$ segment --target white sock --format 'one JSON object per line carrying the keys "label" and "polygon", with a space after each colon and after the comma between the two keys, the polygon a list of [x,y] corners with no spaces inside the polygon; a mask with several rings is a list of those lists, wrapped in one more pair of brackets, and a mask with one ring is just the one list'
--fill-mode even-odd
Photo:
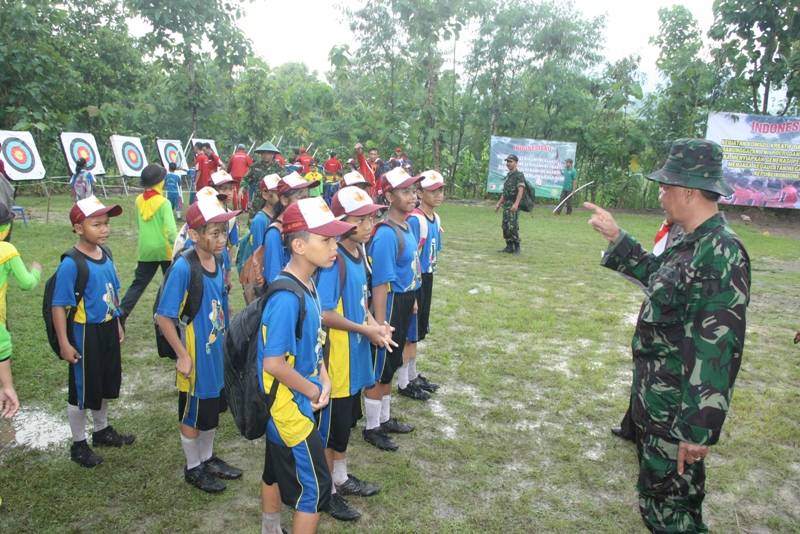
{"label": "white sock", "polygon": [[398,370],[398,387],[401,389],[407,389],[409,382],[409,368],[407,364],[402,366]]}
{"label": "white sock", "polygon": [[213,446],[216,430],[216,429],[205,431],[200,431],[197,439],[198,449],[200,456],[200,461],[204,462],[211,458],[213,454]]}
{"label": "white sock", "polygon": [[262,512],[262,534],[282,534],[281,528],[280,521],[280,512]]}
{"label": "white sock", "polygon": [[382,397],[381,403],[380,422],[383,423],[390,419],[390,411],[391,395],[386,395]]}
{"label": "white sock", "polygon": [[334,485],[340,485],[346,482],[348,478],[347,469],[347,462],[346,458],[341,460],[334,460],[333,465],[333,470],[332,477]]}
{"label": "white sock", "polygon": [[364,401],[366,416],[366,429],[369,430],[379,427],[381,414],[382,402],[381,400],[375,400],[365,397]]}
{"label": "white sock", "polygon": [[108,399],[102,399],[101,406],[100,410],[92,410],[92,416],[94,432],[98,432],[108,427]]}
{"label": "white sock", "polygon": [[86,411],[80,409],[74,405],[68,404],[67,413],[73,441],[74,442],[86,441],[86,426],[87,420]]}
{"label": "white sock", "polygon": [[189,470],[200,465],[201,461],[199,447],[198,448],[197,438],[190,438],[181,434],[181,443],[186,459],[186,465]]}
{"label": "white sock", "polygon": [[416,367],[416,357],[412,358],[411,358],[408,364],[408,377],[409,381],[412,381],[417,378],[418,374]]}

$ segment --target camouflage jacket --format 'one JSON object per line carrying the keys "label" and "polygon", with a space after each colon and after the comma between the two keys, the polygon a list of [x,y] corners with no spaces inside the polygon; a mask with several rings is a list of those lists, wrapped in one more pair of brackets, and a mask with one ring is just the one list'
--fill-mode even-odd
{"label": "camouflage jacket", "polygon": [[525,179],[524,174],[518,170],[517,171],[509,172],[506,177],[503,187],[503,192],[502,192],[504,201],[503,204],[507,206],[512,206],[516,198],[519,186],[525,186]]}
{"label": "camouflage jacket", "polygon": [[727,225],[722,214],[716,214],[674,244],[658,257],[644,251],[637,241],[624,232],[607,250],[601,264],[632,277],[644,284],[645,299],[641,308],[632,342],[634,367],[632,414],[635,422],[646,431],[668,439],[704,445],[717,443],[731,400],[734,383],[741,364],[746,324],[746,308],[749,302],[751,275],[749,258],[740,240]]}
{"label": "camouflage jacket", "polygon": [[261,160],[258,160],[250,167],[248,173],[243,179],[245,187],[255,186],[264,176],[276,173],[282,176],[287,174],[284,168],[274,160],[267,163]]}

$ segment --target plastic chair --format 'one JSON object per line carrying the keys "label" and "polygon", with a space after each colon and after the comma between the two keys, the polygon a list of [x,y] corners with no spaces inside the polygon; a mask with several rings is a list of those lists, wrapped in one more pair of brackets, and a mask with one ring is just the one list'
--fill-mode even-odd
{"label": "plastic chair", "polygon": [[24,224],[27,225],[28,223],[28,217],[26,211],[24,207],[18,205],[14,205],[13,207],[12,205],[12,212],[13,212],[18,216],[22,218]]}

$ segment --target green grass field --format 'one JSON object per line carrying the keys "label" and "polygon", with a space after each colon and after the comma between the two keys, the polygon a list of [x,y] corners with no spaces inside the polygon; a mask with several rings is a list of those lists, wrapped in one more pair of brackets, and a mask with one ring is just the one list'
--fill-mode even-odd
{"label": "green grass field", "polygon": [[[428,404],[395,397],[394,414],[417,425],[416,433],[398,437],[400,451],[386,454],[370,447],[354,432],[350,452],[350,470],[359,477],[382,484],[382,493],[372,498],[350,500],[364,515],[356,524],[340,524],[325,515],[320,523],[322,532],[643,532],[634,487],[638,471],[634,447],[609,435],[626,408],[631,373],[629,343],[642,293],[618,275],[598,266],[603,242],[586,224],[587,212],[556,218],[545,207],[521,218],[522,256],[500,255],[500,218],[487,205],[446,204],[441,211],[446,230],[445,249],[435,283],[431,336],[421,347],[418,368],[443,386]],[[177,431],[173,365],[155,355],[150,313],[157,283],[150,287],[130,319],[123,355],[123,393],[109,411],[115,427],[138,435],[134,446],[120,450],[100,450],[106,462],[90,471],[68,460],[68,429],[65,412],[67,366],[50,354],[40,317],[42,286],[27,294],[12,285],[8,293],[9,325],[15,342],[13,373],[23,409],[18,426],[18,439],[53,443],[45,449],[9,444],[15,435],[7,422],[0,423],[0,532],[256,532],[260,527],[259,486],[265,444],[241,439],[228,415],[222,419],[215,450],[224,458],[246,470],[244,480],[230,482],[225,493],[212,497],[188,486],[182,479],[183,457]],[[744,360],[722,439],[709,456],[705,518],[714,532],[800,532],[800,370],[800,348],[790,342],[800,323],[800,242],[797,231],[763,236],[763,228],[734,224],[750,251],[753,269],[752,298]],[[44,225],[45,199],[22,198],[35,217],[31,225],[16,224],[12,238],[27,263],[38,259],[52,275],[60,254],[75,241],[67,222],[68,199],[53,198],[49,225]],[[136,236],[132,197],[120,199],[127,212],[113,223],[112,247],[124,289],[131,282],[136,256]],[[620,225],[649,242],[661,221],[658,214],[619,214]],[[238,293],[233,305],[242,307]]]}

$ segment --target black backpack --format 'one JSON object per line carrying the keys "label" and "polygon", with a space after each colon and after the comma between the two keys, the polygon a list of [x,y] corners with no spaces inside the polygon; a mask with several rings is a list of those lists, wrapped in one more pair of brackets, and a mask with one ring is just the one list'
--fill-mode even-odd
{"label": "black backpack", "polygon": [[[72,338],[72,325],[79,304],[83,297],[89,279],[89,269],[85,255],[73,247],[62,254],[61,261],[68,257],[76,263],[77,275],[74,290],[76,305],[70,308],[67,317],[67,335],[73,346],[75,342]],[[42,313],[49,344],[56,356],[60,358],[60,347],[52,316],[52,302],[55,289],[57,273],[54,273],[45,283],[42,307]],[[112,253],[107,247],[100,245],[104,253],[113,261]]]}
{"label": "black backpack", "polygon": [[533,210],[535,202],[535,190],[533,186],[525,178],[525,190],[519,206],[520,210],[527,212],[531,212]]}
{"label": "black backpack", "polygon": [[259,378],[262,369],[257,369],[257,356],[262,315],[269,298],[278,291],[291,291],[298,299],[300,304],[295,333],[297,339],[302,338],[302,327],[306,312],[304,291],[300,284],[292,278],[286,279],[281,278],[270,283],[265,294],[254,300],[232,318],[225,337],[224,372],[225,397],[236,425],[241,435],[250,440],[258,439],[265,434],[271,407],[276,395],[279,383],[274,377],[269,394],[265,395],[260,385]]}
{"label": "black backpack", "polygon": [[[179,319],[174,321],[180,339],[183,340],[183,332],[188,324],[193,320],[199,311],[203,298],[203,269],[195,249],[191,248],[180,253],[167,271],[159,288],[153,307],[153,314],[157,352],[158,356],[177,360],[177,355],[162,333],[156,320],[157,310],[165,284],[178,257],[183,257],[188,263],[190,267],[190,278],[186,301],[180,313]],[[216,256],[217,269],[222,268],[221,259]]]}

